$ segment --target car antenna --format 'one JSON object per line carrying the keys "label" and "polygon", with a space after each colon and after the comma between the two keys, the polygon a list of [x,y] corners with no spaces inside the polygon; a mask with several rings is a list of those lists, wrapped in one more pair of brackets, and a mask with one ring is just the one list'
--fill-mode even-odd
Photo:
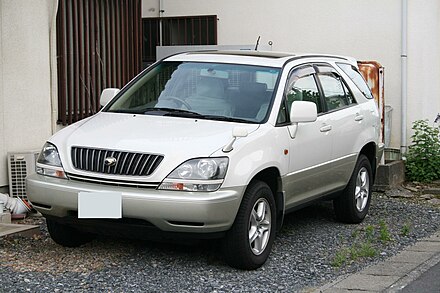
{"label": "car antenna", "polygon": [[258,49],[260,38],[262,36],[259,36],[256,42],[255,49],[253,50],[257,51]]}

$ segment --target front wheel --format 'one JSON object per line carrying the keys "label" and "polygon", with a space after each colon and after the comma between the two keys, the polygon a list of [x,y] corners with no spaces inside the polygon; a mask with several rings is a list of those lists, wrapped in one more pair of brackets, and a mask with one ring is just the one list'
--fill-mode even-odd
{"label": "front wheel", "polygon": [[231,266],[236,268],[250,270],[258,268],[265,263],[269,255],[274,241],[276,222],[276,215],[275,202],[272,191],[266,183],[259,181],[253,181],[248,187],[245,193],[239,210],[234,223],[231,229],[227,233],[223,243],[224,254],[226,262]]}
{"label": "front wheel", "polygon": [[359,223],[363,221],[368,212],[371,200],[372,180],[372,170],[370,162],[365,155],[360,155],[352,175],[349,182],[342,195],[333,201],[336,217],[339,221],[347,223]]}

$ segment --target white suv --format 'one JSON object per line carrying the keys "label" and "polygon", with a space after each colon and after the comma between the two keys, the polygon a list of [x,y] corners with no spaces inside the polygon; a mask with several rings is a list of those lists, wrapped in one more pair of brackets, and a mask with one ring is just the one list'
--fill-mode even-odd
{"label": "white suv", "polygon": [[379,141],[380,119],[375,102],[367,85],[358,71],[356,61],[351,58],[322,55],[298,55],[269,52],[237,51],[208,51],[174,55],[156,63],[144,71],[121,90],[106,88],[101,96],[102,110],[97,114],[74,124],[58,132],[44,145],[37,162],[37,173],[27,179],[27,193],[34,207],[46,217],[49,232],[54,241],[65,246],[78,246],[92,239],[94,233],[120,234],[134,227],[138,237],[153,235],[151,231],[160,231],[161,237],[185,235],[198,238],[223,237],[224,258],[231,266],[244,269],[256,269],[267,260],[277,231],[281,226],[286,213],[318,199],[332,198],[337,219],[349,223],[360,223],[368,212],[376,167],[384,147]]}

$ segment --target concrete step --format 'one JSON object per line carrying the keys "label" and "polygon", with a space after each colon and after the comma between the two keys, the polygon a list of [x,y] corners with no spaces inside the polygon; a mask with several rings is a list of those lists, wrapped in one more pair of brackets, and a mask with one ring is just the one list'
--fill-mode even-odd
{"label": "concrete step", "polygon": [[14,224],[10,224],[0,223],[0,237],[2,237],[8,235],[20,235],[26,237],[32,237],[35,235],[40,235],[40,229],[38,225],[32,225]]}
{"label": "concrete step", "polygon": [[401,185],[405,180],[405,166],[402,160],[396,161],[390,161],[383,165],[379,165],[376,175],[375,185],[373,189],[376,191],[384,191],[390,188],[396,187]]}

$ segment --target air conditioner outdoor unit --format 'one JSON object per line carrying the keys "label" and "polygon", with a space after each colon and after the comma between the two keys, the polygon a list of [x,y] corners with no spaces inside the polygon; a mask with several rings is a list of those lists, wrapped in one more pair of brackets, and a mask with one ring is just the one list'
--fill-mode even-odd
{"label": "air conditioner outdoor unit", "polygon": [[39,154],[39,151],[27,151],[23,152],[12,152],[7,154],[8,164],[9,186],[10,197],[18,197],[27,201],[26,184],[25,178],[29,175],[35,173],[35,167],[37,158]]}

